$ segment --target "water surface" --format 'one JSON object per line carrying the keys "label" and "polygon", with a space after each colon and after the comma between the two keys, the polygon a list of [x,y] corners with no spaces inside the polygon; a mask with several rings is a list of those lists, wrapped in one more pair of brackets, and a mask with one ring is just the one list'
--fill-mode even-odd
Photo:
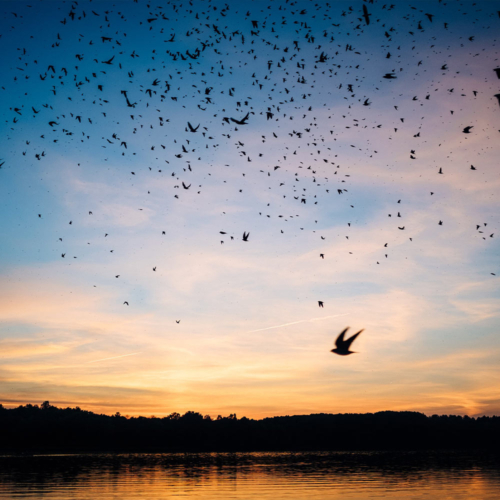
{"label": "water surface", "polygon": [[500,457],[484,453],[424,452],[313,452],[307,453],[268,452],[264,453],[126,454],[35,455],[31,456],[0,456],[0,498],[51,499],[171,499],[178,498],[279,500],[284,499],[397,499],[498,499],[500,488]]}

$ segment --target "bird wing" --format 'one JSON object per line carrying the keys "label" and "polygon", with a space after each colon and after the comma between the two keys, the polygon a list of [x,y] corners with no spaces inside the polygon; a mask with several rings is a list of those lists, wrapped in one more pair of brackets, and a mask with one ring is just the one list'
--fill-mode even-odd
{"label": "bird wing", "polygon": [[363,330],[363,329],[361,330],[352,336],[348,339],[344,341],[344,345],[348,350],[350,347],[350,346],[357,337]]}
{"label": "bird wing", "polygon": [[350,327],[346,327],[339,335],[336,340],[335,342],[335,346],[338,348],[343,347],[345,342],[344,340],[344,336],[347,331],[349,328]]}

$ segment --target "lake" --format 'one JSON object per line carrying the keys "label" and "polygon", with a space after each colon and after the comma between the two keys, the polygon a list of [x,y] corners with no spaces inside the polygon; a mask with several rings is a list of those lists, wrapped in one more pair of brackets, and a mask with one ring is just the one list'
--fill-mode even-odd
{"label": "lake", "polygon": [[10,456],[0,456],[0,498],[49,499],[171,499],[178,498],[279,500],[284,499],[437,499],[498,499],[500,490],[500,454],[475,452],[256,452],[249,453],[95,454]]}

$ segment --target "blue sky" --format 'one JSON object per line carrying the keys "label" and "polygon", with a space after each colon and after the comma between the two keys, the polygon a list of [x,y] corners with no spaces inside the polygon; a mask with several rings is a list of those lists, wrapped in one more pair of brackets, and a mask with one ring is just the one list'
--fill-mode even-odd
{"label": "blue sky", "polygon": [[[499,413],[498,188],[499,79],[493,70],[498,66],[498,2],[414,2],[375,3],[249,2],[242,6],[202,1],[159,7],[139,2],[1,2],[1,42],[5,68],[0,91],[2,145],[0,179],[0,374],[4,405],[43,401],[123,414],[165,414],[193,410],[212,415],[234,413],[256,417],[317,412],[356,412],[411,409],[428,413],[491,414]],[[355,331],[366,329],[353,346],[356,354],[343,358],[329,352],[338,333],[348,325]],[[362,16],[364,3],[371,15],[368,26]],[[240,126],[229,118],[241,119],[249,112],[247,123]]]}

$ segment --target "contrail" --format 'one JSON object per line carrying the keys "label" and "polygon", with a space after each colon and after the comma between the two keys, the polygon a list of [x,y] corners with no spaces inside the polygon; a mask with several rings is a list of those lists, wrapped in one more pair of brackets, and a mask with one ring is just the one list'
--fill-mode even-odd
{"label": "contrail", "polygon": [[344,313],[346,314],[341,314],[315,318],[303,320],[298,321],[270,327],[255,330],[244,332],[246,333],[250,333],[268,330],[297,324],[307,322],[311,322],[325,319],[330,318],[345,316],[349,313]]}
{"label": "contrail", "polygon": [[142,352],[138,352],[134,353],[128,354],[112,357],[104,358],[92,361],[87,362],[84,364],[94,363],[96,362],[108,360],[120,358],[135,355],[139,354]]}

